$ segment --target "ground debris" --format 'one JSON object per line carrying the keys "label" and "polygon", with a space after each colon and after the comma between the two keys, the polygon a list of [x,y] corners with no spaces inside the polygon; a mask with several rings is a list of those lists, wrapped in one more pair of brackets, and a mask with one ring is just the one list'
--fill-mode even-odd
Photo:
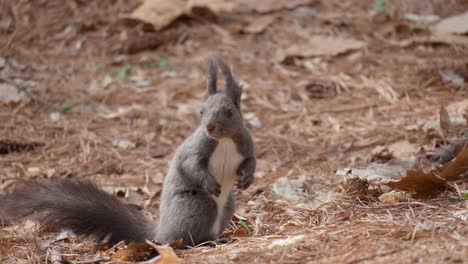
{"label": "ground debris", "polygon": [[43,143],[39,143],[35,142],[31,143],[26,143],[18,142],[10,140],[0,140],[0,155],[3,155],[15,152],[26,151],[31,151],[35,149],[44,145]]}
{"label": "ground debris", "polygon": [[[162,246],[155,243],[151,241],[147,240],[146,242],[140,243],[132,243],[126,244],[122,242],[100,254],[100,257],[108,258],[108,260],[119,262],[146,263],[149,264],[174,264],[180,262],[173,249],[169,246]],[[176,247],[179,243],[173,243]]]}
{"label": "ground debris", "polygon": [[421,170],[408,170],[406,176],[398,181],[394,182],[389,182],[388,185],[393,188],[403,190],[411,193],[413,198],[424,199],[433,198],[446,191],[447,190],[452,189],[445,180],[439,177],[432,172],[426,173]]}
{"label": "ground debris", "polygon": [[184,33],[180,30],[174,31],[166,31],[159,33],[145,33],[134,37],[130,37],[125,41],[123,49],[124,52],[130,54],[136,53],[144,50],[156,48],[165,43],[170,43],[174,42],[180,38]]}
{"label": "ground debris", "polygon": [[287,1],[265,0],[252,1],[246,0],[236,0],[239,2],[245,5],[246,5],[247,9],[260,13],[269,13],[273,12],[287,9],[291,9],[309,4],[313,1],[311,0],[293,0]]}
{"label": "ground debris", "polygon": [[440,33],[463,34],[468,33],[468,12],[466,12],[461,14],[444,19],[432,27],[432,31],[439,33]]}
{"label": "ground debris", "polygon": [[404,192],[400,192],[392,190],[392,191],[384,193],[380,196],[379,195],[379,200],[384,203],[389,203],[393,204],[401,201],[410,199],[411,197],[408,193]]}
{"label": "ground debris", "polygon": [[276,54],[275,60],[282,63],[298,57],[302,58],[324,56],[336,56],[344,53],[358,50],[363,48],[367,45],[365,42],[353,39],[324,36],[317,35],[311,37],[308,39],[299,43],[293,44],[287,48],[278,50]]}
{"label": "ground debris", "polygon": [[213,13],[224,12],[231,12],[236,8],[236,4],[234,2],[223,0],[194,0],[190,1],[176,0],[172,1],[156,0],[144,0],[140,5],[135,8],[131,14],[123,16],[124,19],[132,19],[151,24],[157,32],[158,31],[166,27],[183,15],[191,13],[193,9],[206,9]]}

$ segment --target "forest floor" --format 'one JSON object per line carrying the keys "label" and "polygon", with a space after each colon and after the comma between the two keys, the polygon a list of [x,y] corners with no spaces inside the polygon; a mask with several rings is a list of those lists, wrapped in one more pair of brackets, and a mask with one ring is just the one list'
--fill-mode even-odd
{"label": "forest floor", "polygon": [[[295,0],[230,1],[239,5],[235,10],[216,8],[219,1],[204,1],[210,8],[192,8],[155,31],[149,25],[121,19],[137,6],[138,1],[116,0],[88,1],[8,1],[0,2],[0,81],[0,139],[0,194],[20,178],[66,176],[85,178],[141,207],[148,217],[157,220],[161,184],[173,151],[199,124],[199,107],[204,95],[206,58],[221,55],[244,84],[242,107],[248,127],[253,135],[258,163],[254,184],[245,191],[237,191],[236,218],[223,236],[231,239],[229,243],[174,251],[184,263],[465,263],[468,259],[468,201],[466,197],[468,183],[466,174],[447,181],[449,189],[426,200],[397,188],[399,197],[389,202],[380,196],[389,189],[381,180],[378,187],[363,179],[357,187],[349,183],[354,167],[367,171],[371,165],[397,159],[402,164],[399,169],[421,168],[421,156],[433,157],[443,144],[452,144],[468,126],[468,36],[464,35],[435,35],[430,24],[467,11],[468,2],[459,0],[403,1]],[[102,253],[90,239],[38,229],[33,220],[0,227],[0,263],[41,263],[59,258],[63,261],[90,260]]]}

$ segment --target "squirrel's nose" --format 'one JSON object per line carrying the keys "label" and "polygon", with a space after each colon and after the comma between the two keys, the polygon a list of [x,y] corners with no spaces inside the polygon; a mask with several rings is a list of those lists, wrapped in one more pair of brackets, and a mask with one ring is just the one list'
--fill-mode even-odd
{"label": "squirrel's nose", "polygon": [[208,132],[208,133],[212,133],[215,129],[215,125],[213,124],[208,124],[206,127],[206,128]]}

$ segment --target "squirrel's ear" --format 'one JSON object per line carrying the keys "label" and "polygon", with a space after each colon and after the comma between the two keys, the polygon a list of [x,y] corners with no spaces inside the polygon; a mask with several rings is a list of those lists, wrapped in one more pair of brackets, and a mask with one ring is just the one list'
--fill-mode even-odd
{"label": "squirrel's ear", "polygon": [[207,82],[206,86],[207,90],[207,96],[209,96],[215,94],[217,91],[217,67],[213,59],[209,59],[208,61],[207,74],[206,79],[207,77]]}
{"label": "squirrel's ear", "polygon": [[242,87],[239,83],[235,76],[233,75],[231,70],[229,66],[222,60],[221,59],[218,61],[221,69],[225,78],[226,84],[226,88],[225,92],[228,97],[231,98],[234,103],[239,110],[240,108],[240,103],[242,91]]}

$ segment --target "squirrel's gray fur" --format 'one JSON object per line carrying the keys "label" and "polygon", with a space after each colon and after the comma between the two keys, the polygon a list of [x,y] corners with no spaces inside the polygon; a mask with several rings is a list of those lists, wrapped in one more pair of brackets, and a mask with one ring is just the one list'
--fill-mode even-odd
{"label": "squirrel's gray fur", "polygon": [[[168,173],[164,180],[159,213],[159,224],[149,221],[135,208],[122,202],[116,197],[106,193],[88,181],[72,178],[58,178],[50,180],[30,180],[19,184],[12,191],[0,197],[0,219],[10,221],[38,213],[42,222],[56,225],[61,228],[70,229],[79,235],[90,235],[100,239],[107,238],[111,245],[123,240],[140,242],[146,239],[155,239],[162,243],[182,239],[184,246],[192,246],[203,242],[217,239],[231,219],[234,209],[233,187],[235,182],[238,188],[245,189],[252,183],[256,164],[251,136],[245,127],[240,109],[241,86],[227,65],[220,59],[211,59],[208,64],[207,77],[207,96],[201,110],[201,125],[178,148],[169,166]],[[217,70],[219,66],[226,80],[226,89],[219,93],[217,89]]]}

